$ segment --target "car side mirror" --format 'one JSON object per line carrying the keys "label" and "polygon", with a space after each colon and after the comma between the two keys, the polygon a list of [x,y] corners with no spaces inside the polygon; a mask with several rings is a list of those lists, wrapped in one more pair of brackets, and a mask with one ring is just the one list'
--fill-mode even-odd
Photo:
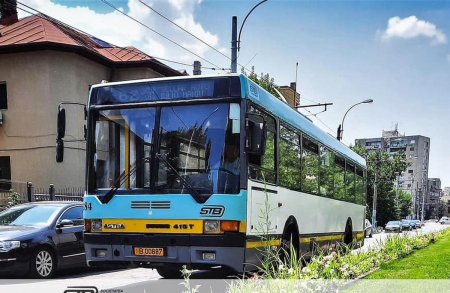
{"label": "car side mirror", "polygon": [[246,153],[253,154],[261,156],[264,154],[265,148],[265,142],[266,126],[265,122],[256,122],[247,118],[246,121]]}
{"label": "car side mirror", "polygon": [[57,224],[57,228],[61,228],[69,226],[73,226],[74,224],[74,222],[72,220],[68,219],[64,219],[62,220]]}

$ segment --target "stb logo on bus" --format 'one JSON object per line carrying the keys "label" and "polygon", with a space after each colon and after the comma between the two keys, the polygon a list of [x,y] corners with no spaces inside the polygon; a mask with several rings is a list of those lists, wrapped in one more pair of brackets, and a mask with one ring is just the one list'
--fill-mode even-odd
{"label": "stb logo on bus", "polygon": [[205,217],[222,217],[224,213],[225,209],[223,206],[215,205],[205,205],[205,206],[201,208],[200,215],[200,216]]}

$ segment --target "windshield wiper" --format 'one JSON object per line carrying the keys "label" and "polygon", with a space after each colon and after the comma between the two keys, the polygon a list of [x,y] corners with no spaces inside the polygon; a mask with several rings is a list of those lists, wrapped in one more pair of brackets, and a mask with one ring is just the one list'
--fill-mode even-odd
{"label": "windshield wiper", "polygon": [[115,181],[113,185],[109,191],[102,197],[101,202],[104,204],[108,203],[114,196],[121,185],[125,183],[128,178],[132,176],[137,170],[137,168],[141,166],[144,162],[148,162],[150,161],[150,157],[144,157],[139,163],[135,163],[133,167],[127,172],[124,171]]}
{"label": "windshield wiper", "polygon": [[173,167],[165,157],[159,153],[156,153],[156,157],[164,162],[174,173],[182,182],[184,187],[185,186],[186,186],[192,194],[192,195],[197,202],[201,203],[205,202],[201,194],[192,186],[188,180],[181,175],[179,173],[176,169],[177,168]]}

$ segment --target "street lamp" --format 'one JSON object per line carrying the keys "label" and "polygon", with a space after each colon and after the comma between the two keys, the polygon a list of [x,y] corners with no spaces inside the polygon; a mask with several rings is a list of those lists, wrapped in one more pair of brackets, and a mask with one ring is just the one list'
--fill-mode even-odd
{"label": "street lamp", "polygon": [[265,2],[269,1],[267,0],[262,0],[251,9],[248,13],[244,19],[244,20],[239,31],[239,36],[237,39],[237,17],[233,15],[232,22],[232,38],[231,59],[231,72],[236,74],[237,70],[237,53],[240,49],[240,38],[243,27],[246,21],[249,16],[257,7]]}
{"label": "street lamp", "polygon": [[339,126],[337,130],[337,139],[340,141],[342,138],[344,129],[343,127],[345,118],[347,114],[351,109],[360,104],[368,103],[372,103],[373,101],[373,99],[368,99],[361,102],[355,104],[348,109],[345,114],[342,120],[342,122]]}

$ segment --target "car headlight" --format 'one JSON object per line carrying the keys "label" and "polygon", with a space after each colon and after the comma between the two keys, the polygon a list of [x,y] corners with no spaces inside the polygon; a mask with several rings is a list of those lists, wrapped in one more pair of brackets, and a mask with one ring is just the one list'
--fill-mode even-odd
{"label": "car headlight", "polygon": [[20,241],[0,241],[0,252],[7,252],[13,249],[21,247],[20,246]]}

